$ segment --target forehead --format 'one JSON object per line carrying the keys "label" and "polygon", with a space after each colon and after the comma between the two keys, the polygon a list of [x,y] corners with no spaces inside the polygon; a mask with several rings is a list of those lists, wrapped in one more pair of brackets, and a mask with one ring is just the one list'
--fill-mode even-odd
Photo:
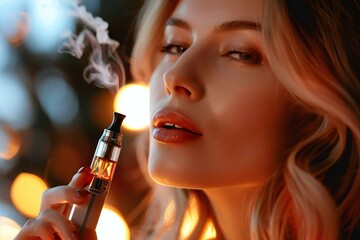
{"label": "forehead", "polygon": [[204,25],[214,24],[218,24],[225,21],[242,20],[258,22],[261,22],[262,16],[262,0],[180,0],[178,5],[172,15],[173,18],[179,18],[189,22],[192,24]]}

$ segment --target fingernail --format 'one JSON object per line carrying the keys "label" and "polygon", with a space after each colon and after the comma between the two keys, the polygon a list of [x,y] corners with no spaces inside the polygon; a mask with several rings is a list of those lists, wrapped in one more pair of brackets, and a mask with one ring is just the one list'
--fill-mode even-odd
{"label": "fingernail", "polygon": [[78,171],[78,173],[89,172],[91,171],[91,168],[88,166],[85,166],[81,167]]}
{"label": "fingernail", "polygon": [[73,239],[78,240],[80,240],[80,236],[76,230],[72,232],[72,235]]}
{"label": "fingernail", "polygon": [[83,187],[89,186],[91,182],[93,179],[93,175],[92,174],[88,174],[86,177],[85,183],[84,183]]}
{"label": "fingernail", "polygon": [[87,190],[83,189],[77,189],[75,192],[76,197],[80,198],[84,198],[89,195],[89,192]]}
{"label": "fingernail", "polygon": [[60,236],[55,232],[53,234],[53,239],[56,240],[61,240]]}

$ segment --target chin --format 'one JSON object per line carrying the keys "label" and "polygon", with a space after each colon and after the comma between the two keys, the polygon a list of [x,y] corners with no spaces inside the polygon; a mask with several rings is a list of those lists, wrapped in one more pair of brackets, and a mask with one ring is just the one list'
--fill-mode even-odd
{"label": "chin", "polygon": [[170,187],[190,189],[201,190],[218,188],[247,187],[261,186],[265,182],[269,179],[269,176],[261,178],[256,178],[250,177],[248,178],[238,177],[242,175],[235,174],[235,176],[231,176],[230,174],[224,175],[220,175],[216,170],[213,174],[208,171],[207,172],[202,169],[190,170],[178,169],[168,169],[164,168],[164,165],[159,166],[149,164],[149,173],[152,179],[158,184]]}
{"label": "chin", "polygon": [[197,177],[193,178],[190,174],[186,173],[182,173],[177,170],[177,172],[164,169],[158,169],[150,168],[149,171],[150,177],[157,183],[165,186],[179,188],[196,189],[200,189],[207,186],[203,183],[208,183],[209,181],[205,179],[205,181],[201,180]]}
{"label": "chin", "polygon": [[153,168],[149,167],[149,173],[152,180],[161,185],[170,187],[190,189],[194,189],[198,190],[211,188],[224,187],[229,183],[227,183],[220,181],[216,177],[210,176],[202,171],[201,173],[194,173],[191,171],[179,171],[179,169],[175,170],[177,171],[161,168],[162,169],[157,168]]}

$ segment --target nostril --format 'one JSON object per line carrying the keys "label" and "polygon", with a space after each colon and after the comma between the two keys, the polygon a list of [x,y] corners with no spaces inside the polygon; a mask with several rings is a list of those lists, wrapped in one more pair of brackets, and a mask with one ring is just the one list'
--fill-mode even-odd
{"label": "nostril", "polygon": [[190,90],[184,87],[180,86],[176,86],[175,89],[176,92],[180,94],[182,94],[180,93],[184,94],[188,96],[191,96],[192,94]]}

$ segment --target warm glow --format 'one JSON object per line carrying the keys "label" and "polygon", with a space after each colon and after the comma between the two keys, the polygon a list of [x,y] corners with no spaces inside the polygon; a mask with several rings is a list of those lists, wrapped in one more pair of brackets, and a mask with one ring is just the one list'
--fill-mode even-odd
{"label": "warm glow", "polygon": [[18,153],[20,146],[20,138],[18,133],[13,129],[9,127],[4,125],[0,126],[0,158],[6,160],[11,160]]}
{"label": "warm glow", "polygon": [[[181,228],[181,239],[189,239],[195,228],[199,222],[199,203],[196,197],[192,195],[189,199],[188,207],[185,213],[184,219]],[[211,219],[208,219],[205,224],[203,231],[200,238],[202,240],[216,239],[216,235],[217,236],[215,227]]]}
{"label": "warm glow", "polygon": [[102,210],[96,229],[98,240],[129,240],[130,238],[130,232],[128,226],[123,218],[119,212],[114,208],[106,204]]}
{"label": "warm glow", "polygon": [[39,213],[42,194],[47,188],[46,183],[42,179],[35,175],[28,173],[20,173],[15,179],[11,187],[11,191],[10,193],[12,201],[14,205],[20,212],[26,216],[31,217],[35,217]]}
{"label": "warm glow", "polygon": [[190,235],[193,231],[195,227],[198,223],[199,219],[198,209],[198,205],[197,201],[195,197],[191,196],[189,200],[189,205],[185,213],[184,220],[181,227],[181,239],[188,239]]}
{"label": "warm glow", "polygon": [[1,216],[0,217],[0,239],[3,240],[13,240],[18,233],[20,231],[21,227],[19,224],[12,220],[8,218]]}
{"label": "warm glow", "polygon": [[148,127],[149,123],[149,89],[147,86],[138,84],[129,84],[122,87],[118,92],[115,98],[114,107],[117,112],[127,115],[124,120],[123,125],[126,129],[133,130],[140,130]]}
{"label": "warm glow", "polygon": [[205,230],[202,237],[200,238],[203,240],[216,239],[217,233],[216,235],[216,230],[212,221],[210,220],[209,219],[205,226]]}
{"label": "warm glow", "polygon": [[173,224],[173,223],[175,216],[175,201],[171,201],[166,207],[165,211],[164,220],[164,224],[165,226],[169,226],[169,225]]}
{"label": "warm glow", "polygon": [[15,27],[16,31],[11,35],[7,37],[7,40],[10,44],[17,45],[21,44],[24,40],[26,36],[29,29],[28,28],[28,17],[27,13],[23,12],[22,12],[19,17],[18,22],[17,22]]}

